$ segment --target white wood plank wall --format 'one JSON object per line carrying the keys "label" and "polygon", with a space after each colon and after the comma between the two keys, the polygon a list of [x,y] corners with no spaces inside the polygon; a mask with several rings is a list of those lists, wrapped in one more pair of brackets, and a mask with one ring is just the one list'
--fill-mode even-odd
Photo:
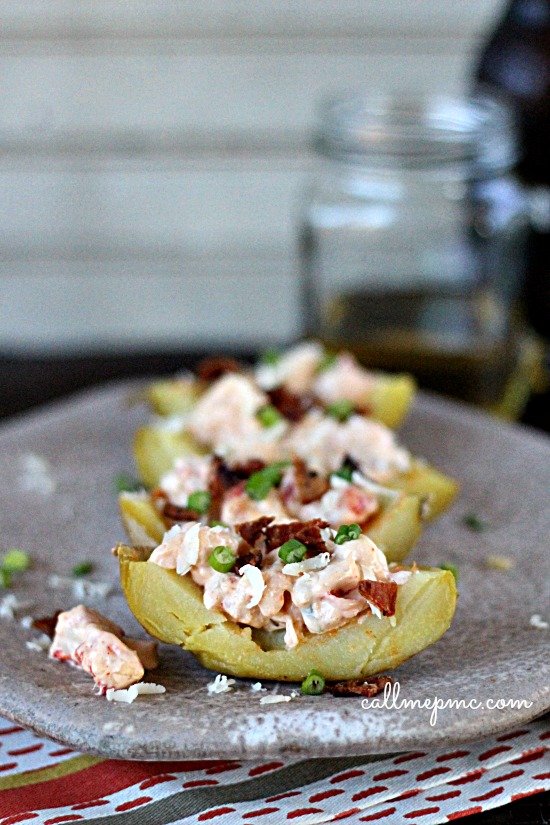
{"label": "white wood plank wall", "polygon": [[348,87],[461,92],[480,36],[503,7],[499,0],[180,0],[0,0],[0,352],[100,351],[197,345],[207,342],[253,345],[265,339],[284,340],[299,332],[296,230],[299,200],[310,161],[308,138],[316,102],[327,91]]}

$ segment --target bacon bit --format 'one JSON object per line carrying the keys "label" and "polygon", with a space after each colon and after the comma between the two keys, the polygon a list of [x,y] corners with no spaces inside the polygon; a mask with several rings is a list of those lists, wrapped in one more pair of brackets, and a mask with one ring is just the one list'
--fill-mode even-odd
{"label": "bacon bit", "polygon": [[332,685],[327,685],[327,689],[335,696],[347,696],[360,695],[366,697],[373,697],[384,691],[386,684],[393,685],[394,680],[390,677],[382,676],[377,676],[362,680],[362,679],[339,682]]}
{"label": "bacon bit", "polygon": [[231,372],[237,373],[242,372],[242,365],[236,359],[225,356],[213,356],[202,359],[198,364],[196,368],[196,374],[202,380],[208,382],[214,381],[221,377],[224,373]]}
{"label": "bacon bit", "polygon": [[266,465],[262,461],[253,459],[245,463],[236,465],[230,468],[220,456],[214,456],[209,470],[208,489],[211,496],[211,503],[209,511],[209,518],[219,520],[221,513],[224,495],[227,490],[240,484],[243,480],[248,479],[253,473],[263,469]]}
{"label": "bacon bit", "polygon": [[62,611],[58,610],[51,616],[44,617],[33,620],[32,625],[33,628],[43,633],[53,640],[58,617]]}
{"label": "bacon bit", "polygon": [[299,499],[302,504],[308,504],[319,499],[326,493],[330,486],[327,477],[324,478],[314,471],[309,471],[305,462],[296,458],[293,461],[295,478],[298,492]]}
{"label": "bacon bit", "polygon": [[289,523],[275,524],[266,528],[265,532],[267,549],[270,550],[276,549],[290,539],[295,539],[303,543],[311,554],[315,554],[326,551],[326,544],[321,535],[321,529],[329,527],[329,523],[321,519],[317,518],[304,522],[297,521]]}
{"label": "bacon bit", "polygon": [[383,582],[366,580],[359,583],[358,588],[360,594],[374,604],[381,612],[384,616],[393,616],[395,613],[395,607],[398,587],[395,582]]}
{"label": "bacon bit", "polygon": [[315,404],[315,398],[309,394],[295,395],[283,387],[277,387],[267,393],[273,406],[287,419],[294,422],[300,421],[304,416]]}
{"label": "bacon bit", "polygon": [[166,520],[173,522],[198,521],[201,517],[198,512],[190,508],[178,506],[167,501],[163,509],[163,515]]}
{"label": "bacon bit", "polygon": [[249,564],[255,567],[261,568],[262,557],[262,553],[259,547],[249,545],[246,541],[242,540],[237,549],[237,559],[232,569],[232,572],[239,572],[245,565]]}
{"label": "bacon bit", "polygon": [[259,539],[264,537],[264,533],[266,529],[271,523],[273,521],[273,517],[267,516],[263,516],[253,520],[235,525],[235,530],[244,540],[247,544],[253,547]]}

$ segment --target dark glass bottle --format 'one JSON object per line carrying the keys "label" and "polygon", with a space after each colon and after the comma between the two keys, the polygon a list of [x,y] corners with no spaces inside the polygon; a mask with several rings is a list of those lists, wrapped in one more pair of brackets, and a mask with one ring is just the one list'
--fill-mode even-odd
{"label": "dark glass bottle", "polygon": [[507,5],[504,15],[483,46],[475,73],[476,85],[501,95],[512,104],[517,115],[521,146],[521,157],[517,170],[521,178],[530,188],[533,207],[530,234],[528,241],[524,294],[524,305],[528,321],[538,333],[550,340],[550,0],[513,0]]}

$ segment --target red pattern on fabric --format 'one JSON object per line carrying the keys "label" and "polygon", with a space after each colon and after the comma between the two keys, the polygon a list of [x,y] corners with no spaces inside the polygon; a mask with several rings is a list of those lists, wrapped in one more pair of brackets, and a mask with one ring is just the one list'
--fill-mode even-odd
{"label": "red pattern on fabric", "polygon": [[58,823],[61,823],[77,821],[82,821],[83,817],[79,815],[69,815],[65,816],[60,816],[49,819],[45,821],[44,825],[58,825]]}
{"label": "red pattern on fabric", "polygon": [[82,810],[87,809],[93,807],[103,806],[104,805],[109,804],[109,800],[102,799],[100,800],[92,800],[88,802],[80,803],[72,806],[72,810]]}
{"label": "red pattern on fabric", "polygon": [[11,734],[23,731],[24,730],[22,727],[18,726],[14,726],[0,730],[0,736],[10,735]]}
{"label": "red pattern on fabric", "polygon": [[152,797],[148,796],[144,796],[118,805],[115,809],[116,812],[124,812],[140,806],[147,803],[152,801]]}
{"label": "red pattern on fabric", "polygon": [[235,811],[235,808],[225,807],[221,807],[223,808],[214,809],[201,814],[197,817],[199,822],[206,821],[210,820],[227,813],[231,813]]}
{"label": "red pattern on fabric", "polygon": [[404,792],[398,796],[397,796],[391,800],[395,802],[399,801],[416,796],[420,793],[420,789],[412,789]]}
{"label": "red pattern on fabric", "polygon": [[249,771],[248,774],[250,777],[254,777],[272,770],[274,770],[280,767],[284,767],[284,762],[271,762],[264,765],[257,766]]}
{"label": "red pattern on fabric", "polygon": [[353,795],[352,800],[354,802],[388,790],[387,786],[374,786],[372,787],[358,792]]}
{"label": "red pattern on fabric", "polygon": [[508,752],[514,749],[510,746],[503,745],[494,747],[483,753],[478,756],[478,761],[485,761],[501,753]]}
{"label": "red pattern on fabric", "polygon": [[225,763],[215,766],[207,768],[205,772],[209,775],[230,771],[238,769],[241,767],[241,763],[229,763],[225,762]]}
{"label": "red pattern on fabric", "polygon": [[449,814],[447,816],[448,821],[454,821],[454,820],[482,812],[482,806],[477,806],[472,808],[471,808]]}
{"label": "red pattern on fabric", "polygon": [[416,780],[420,782],[451,771],[451,768],[441,766],[443,767],[433,768],[423,772],[417,775]]}
{"label": "red pattern on fabric", "polygon": [[456,780],[452,780],[447,783],[453,786],[458,786],[468,784],[472,782],[477,781],[486,773],[486,769],[482,768],[477,770],[469,772],[463,777]]}
{"label": "red pattern on fabric", "polygon": [[517,801],[546,791],[548,789],[544,788],[537,788],[530,791],[519,793],[511,796],[511,802]]}
{"label": "red pattern on fabric", "polygon": [[499,795],[504,791],[504,787],[500,786],[489,791],[484,794],[470,798],[470,802],[481,802]]}
{"label": "red pattern on fabric", "polygon": [[395,807],[391,807],[382,811],[361,818],[360,821],[368,822],[373,821],[379,820],[387,817],[395,813],[396,809]]}
{"label": "red pattern on fabric", "polygon": [[464,757],[470,755],[471,751],[462,750],[458,750],[447,754],[440,755],[436,758],[436,762],[442,762]]}
{"label": "red pattern on fabric", "polygon": [[382,781],[403,775],[406,775],[410,771],[401,769],[403,770],[394,770],[381,773],[373,776],[373,781]]}
{"label": "red pattern on fabric", "polygon": [[392,761],[396,765],[426,756],[426,753],[422,752],[415,752],[411,753],[408,753],[398,757]]}
{"label": "red pattern on fabric", "polygon": [[516,770],[502,776],[496,777],[489,780],[489,782],[493,784],[498,783],[515,778],[525,773],[525,770]]}
{"label": "red pattern on fabric", "polygon": [[23,755],[38,751],[44,747],[44,743],[37,743],[37,744],[23,748],[7,751],[7,754],[11,756],[16,756]]}
{"label": "red pattern on fabric", "polygon": [[205,779],[203,780],[194,780],[183,783],[182,788],[186,789],[187,788],[197,787],[202,786],[212,786],[220,784],[217,780],[209,780]]}
{"label": "red pattern on fabric", "polygon": [[404,819],[411,819],[429,815],[430,814],[436,813],[440,811],[440,806],[435,806],[429,808],[421,809],[404,814]]}
{"label": "red pattern on fabric", "polygon": [[531,777],[535,780],[545,780],[550,779],[550,771],[546,773],[538,774]]}
{"label": "red pattern on fabric", "polygon": [[178,778],[174,775],[168,774],[165,774],[154,777],[152,777],[143,781],[139,786],[139,790],[144,790],[159,784],[169,781],[173,781]]}
{"label": "red pattern on fabric", "polygon": [[356,808],[349,809],[340,813],[336,815],[330,820],[331,822],[338,821],[345,819],[361,811],[361,809],[356,807]]}
{"label": "red pattern on fabric", "polygon": [[301,791],[292,791],[277,795],[266,798],[266,802],[273,802],[292,797],[296,796],[301,795]]}
{"label": "red pattern on fabric", "polygon": [[333,784],[360,776],[364,776],[365,772],[364,770],[356,769],[351,770],[333,777],[330,779],[330,783]]}
{"label": "red pattern on fabric", "polygon": [[539,737],[541,741],[548,739],[550,739],[550,731],[549,731],[541,734]]}
{"label": "red pattern on fabric", "polygon": [[522,764],[537,760],[544,756],[548,749],[545,747],[532,751],[528,751],[523,754],[518,759],[510,760],[510,764],[515,765]]}
{"label": "red pattern on fabric", "polygon": [[48,756],[57,757],[62,756],[70,754],[74,752],[73,749],[68,748],[64,748],[58,750],[49,752]]}
{"label": "red pattern on fabric", "polygon": [[260,809],[243,814],[243,819],[247,819],[256,816],[261,816],[266,815],[277,812],[281,809],[274,807],[268,807],[266,808]]}
{"label": "red pattern on fabric", "polygon": [[309,807],[311,808],[306,808],[296,809],[287,813],[287,819],[293,819],[310,814],[319,813],[323,813],[322,809]]}
{"label": "red pattern on fabric", "polygon": [[332,789],[322,792],[316,793],[309,797],[309,802],[314,803],[319,802],[332,797],[345,793],[344,789]]}
{"label": "red pattern on fabric", "polygon": [[14,816],[7,817],[6,819],[1,820],[1,825],[16,825],[21,822],[28,821],[31,819],[38,817],[38,813],[32,812],[27,813],[22,813],[18,815]]}
{"label": "red pattern on fabric", "polygon": [[450,791],[440,794],[432,796],[426,797],[426,801],[442,801],[460,796],[463,792],[459,790],[453,790],[455,791]]}
{"label": "red pattern on fabric", "polygon": [[502,742],[517,738],[524,735],[528,734],[530,730],[517,730],[505,734],[500,736],[496,738],[496,741]]}
{"label": "red pattern on fabric", "polygon": [[13,762],[11,763],[7,763],[3,765],[0,765],[0,772],[1,772],[12,769],[16,767],[17,767],[18,762]]}

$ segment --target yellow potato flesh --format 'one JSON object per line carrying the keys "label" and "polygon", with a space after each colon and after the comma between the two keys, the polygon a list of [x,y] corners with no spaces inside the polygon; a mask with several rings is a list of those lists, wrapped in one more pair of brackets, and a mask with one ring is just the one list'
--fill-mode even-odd
{"label": "yellow potato flesh", "polygon": [[[159,427],[149,426],[138,429],[134,441],[134,456],[141,479],[147,486],[154,487],[158,484],[163,474],[172,468],[176,458],[194,454],[204,453],[191,436],[183,432],[175,432]],[[459,487],[455,481],[429,465],[419,461],[413,461],[412,469],[407,473],[401,473],[389,482],[384,482],[385,486],[428,500],[429,505],[427,519],[436,518],[453,502]]]}
{"label": "yellow potato flesh", "polygon": [[[403,495],[383,508],[365,532],[386,555],[389,562],[398,562],[405,558],[418,539],[422,531],[422,523],[420,499],[415,495],[407,496]],[[119,497],[119,505],[122,521],[129,539],[133,545],[156,547],[160,543],[166,529],[165,524],[147,494],[139,493],[122,493]]]}
{"label": "yellow potato flesh", "polygon": [[206,610],[202,600],[202,591],[188,575],[182,576],[140,559],[139,554],[131,548],[118,547],[121,582],[129,607],[136,618],[149,633],[164,642],[178,645],[192,652],[206,668],[238,677],[292,681],[302,681],[311,669],[317,669],[329,680],[356,679],[396,667],[440,638],[450,625],[456,605],[456,587],[452,572],[435,569],[417,571],[399,588],[394,626],[389,618],[379,618],[369,615],[353,620],[339,630],[317,635],[310,634],[294,649],[282,647],[281,632],[269,633],[255,631],[237,624],[216,611]]}

